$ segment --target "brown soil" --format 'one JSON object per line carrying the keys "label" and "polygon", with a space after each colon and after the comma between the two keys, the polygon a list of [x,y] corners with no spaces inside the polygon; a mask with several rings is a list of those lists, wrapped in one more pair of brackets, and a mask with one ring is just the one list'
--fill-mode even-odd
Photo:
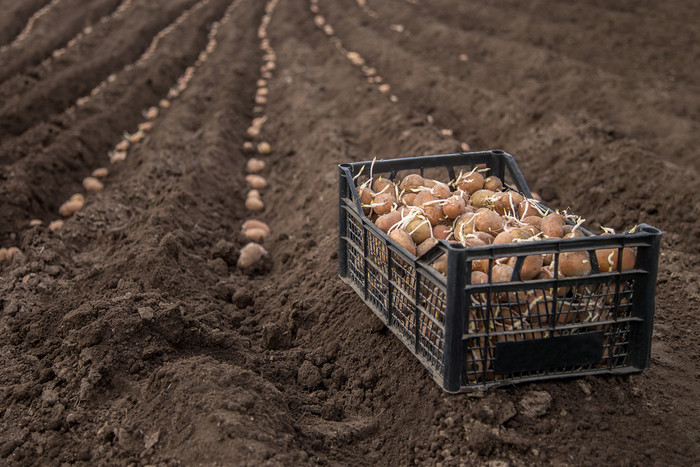
{"label": "brown soil", "polygon": [[[111,166],[103,193],[87,195],[86,206],[54,233],[47,228],[62,202],[81,190],[81,180],[95,168],[109,165],[108,152],[143,119],[144,109],[157,104],[207,45],[207,34],[232,1],[153,1],[137,0],[121,15],[112,15],[121,1],[58,2],[25,40],[0,52],[3,71],[0,92],[0,246],[21,248],[12,261],[0,264],[0,464],[169,464],[502,465],[558,464],[691,465],[700,463],[699,266],[700,262],[699,94],[700,8],[693,1],[643,2],[491,2],[368,0],[365,10],[354,0],[320,1],[320,11],[346,49],[358,52],[390,84],[397,103],[378,91],[315,24],[308,0],[280,0],[268,29],[277,57],[262,136],[272,144],[263,196],[267,208],[257,216],[273,229],[264,245],[270,255],[253,271],[237,269],[238,252],[246,242],[239,229],[247,218],[244,143],[263,61],[257,30],[265,11],[264,1],[238,0],[229,21],[219,28],[217,47],[197,69],[187,89],[155,121],[145,140],[131,149],[125,162]],[[462,140],[475,149],[504,149],[515,155],[530,185],[551,207],[572,208],[595,226],[627,228],[643,221],[664,230],[657,288],[651,369],[628,377],[592,377],[514,386],[479,394],[445,395],[427,372],[337,276],[337,163],[458,151]],[[34,12],[49,2],[22,2],[0,20],[0,44],[10,44]],[[553,400],[543,415],[530,417],[521,402],[546,391]],[[56,58],[49,58],[88,24],[95,29]],[[138,60],[154,37],[172,23],[173,28],[146,59]],[[83,105],[74,104],[113,73],[114,77]],[[45,225],[28,227],[34,217]]]}

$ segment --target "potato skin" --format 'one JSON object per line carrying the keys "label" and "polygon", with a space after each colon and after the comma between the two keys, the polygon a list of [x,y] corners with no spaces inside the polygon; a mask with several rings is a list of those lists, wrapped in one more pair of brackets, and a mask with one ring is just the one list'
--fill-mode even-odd
{"label": "potato skin", "polygon": [[482,174],[476,171],[471,173],[463,175],[460,179],[456,184],[457,188],[462,190],[471,196],[475,192],[482,189],[484,186],[484,178]]}
{"label": "potato skin", "polygon": [[556,213],[550,213],[542,220],[541,227],[542,232],[546,238],[561,238],[564,236],[564,232],[563,228],[565,224],[565,222],[562,216]]}
{"label": "potato skin", "polygon": [[397,229],[391,232],[389,236],[412,255],[416,257],[416,246],[410,234],[403,230]]}

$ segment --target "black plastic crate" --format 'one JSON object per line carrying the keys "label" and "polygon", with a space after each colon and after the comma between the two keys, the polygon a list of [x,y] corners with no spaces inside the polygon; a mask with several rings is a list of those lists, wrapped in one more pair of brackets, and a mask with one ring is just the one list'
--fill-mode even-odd
{"label": "black plastic crate", "polygon": [[[469,170],[477,164],[485,165],[509,187],[530,198],[531,194],[513,157],[501,150],[340,164],[339,205],[339,263],[341,279],[350,286],[421,362],[445,391],[454,393],[522,382],[594,374],[625,374],[639,372],[649,367],[655,289],[661,231],[643,223],[630,232],[601,236],[583,230],[585,237],[475,247],[464,247],[441,241],[418,259],[403,249],[364,215],[353,179],[370,173],[394,180],[399,174],[416,173],[444,181],[453,180],[460,169]],[[529,255],[552,254],[557,272],[560,253],[586,251],[591,261],[591,274],[579,277],[559,277],[557,273],[550,279],[520,280],[519,273],[524,258]],[[616,249],[620,258],[625,248],[635,250],[636,259],[633,269],[623,270],[621,260],[616,271],[600,271],[595,253],[598,249]],[[513,275],[509,282],[493,282],[490,271],[496,259],[518,257]],[[488,261],[488,284],[470,284],[474,261]],[[443,255],[447,256],[447,275],[440,274],[433,266]]]}

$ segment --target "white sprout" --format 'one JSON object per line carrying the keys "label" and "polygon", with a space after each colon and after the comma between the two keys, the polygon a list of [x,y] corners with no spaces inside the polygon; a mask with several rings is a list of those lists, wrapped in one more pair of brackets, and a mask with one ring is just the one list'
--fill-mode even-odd
{"label": "white sprout", "polygon": [[353,177],[353,181],[360,177],[363,172],[365,168],[365,166],[363,165],[357,174]]}

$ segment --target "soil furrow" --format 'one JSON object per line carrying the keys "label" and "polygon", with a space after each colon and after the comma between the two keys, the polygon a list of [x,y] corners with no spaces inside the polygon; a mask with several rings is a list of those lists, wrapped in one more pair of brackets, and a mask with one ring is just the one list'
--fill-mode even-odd
{"label": "soil furrow", "polygon": [[[688,21],[688,17],[665,18],[672,26],[661,31],[652,37],[645,32],[658,25],[662,4],[650,5],[637,4],[627,11],[616,11],[612,4],[595,7],[574,2],[541,1],[527,6],[519,2],[502,2],[496,8],[485,3],[461,5],[456,15],[452,15],[452,21],[458,16],[462,29],[477,30],[490,35],[496,34],[514,41],[523,41],[539,46],[618,75],[651,83],[673,79],[674,83],[696,86],[700,78],[697,68],[685,66],[688,61],[698,58],[697,42],[700,32],[697,22]],[[587,33],[585,37],[574,40],[568,32],[573,25],[581,28]],[[692,2],[688,2],[689,17],[700,17],[700,8]],[[665,53],[669,46],[680,51],[676,56]],[[444,11],[438,3],[434,5],[434,11]],[[629,49],[639,51],[632,55],[626,55]],[[499,23],[492,22],[495,17],[502,18]],[[439,15],[444,21],[449,19],[447,15]],[[538,31],[534,36],[529,34],[533,31]],[[600,50],[606,50],[607,54],[601,54]],[[599,21],[604,16],[608,21]],[[423,5],[422,13],[427,13]]]}
{"label": "soil furrow", "polygon": [[[3,201],[3,210],[13,222],[1,226],[0,238],[28,222],[19,216],[20,212],[32,212],[37,218],[55,218],[56,209],[79,185],[82,178],[91,170],[107,162],[107,153],[126,131],[132,131],[143,118],[142,111],[152,105],[156,105],[185,69],[187,64],[195,61],[199,53],[206,46],[208,25],[221,16],[226,5],[225,0],[216,0],[189,16],[175,34],[165,35],[153,56],[127,69],[85,105],[61,116],[58,126],[67,130],[56,132],[48,146],[42,147],[42,136],[25,146],[26,156],[14,163],[0,169],[0,179],[8,180],[0,188],[0,197]],[[55,131],[55,127],[48,126],[48,132]]]}
{"label": "soil furrow", "polygon": [[5,12],[0,18],[0,47],[8,44],[22,31],[30,17],[31,17],[51,0],[28,0],[20,2],[13,0],[6,0],[0,3],[0,11]]}
{"label": "soil furrow", "polygon": [[[169,25],[182,13],[183,9],[191,6],[192,0],[176,2],[164,2],[140,6],[135,5],[130,14],[113,21],[116,27],[111,34],[102,36],[96,35],[90,43],[80,48],[80,58],[66,56],[65,65],[57,70],[48,70],[38,75],[30,70],[29,75],[20,78],[26,93],[7,82],[11,96],[0,109],[0,139],[5,141],[4,147],[12,143],[7,141],[11,137],[20,135],[37,122],[44,122],[69,107],[81,96],[87,95],[99,83],[112,74],[135,62],[146,50],[153,37]],[[104,53],[105,44],[115,44],[109,48],[115,55]],[[158,7],[159,15],[148,14]]]}
{"label": "soil furrow", "polygon": [[[53,50],[50,56],[45,59],[38,65],[30,67],[6,80],[0,86],[0,102],[6,103],[10,98],[24,94],[26,90],[36,83],[45,79],[52,73],[57,73],[69,66],[76,61],[84,61],[85,57],[80,56],[83,44],[89,40],[92,33],[96,31],[98,37],[115,26],[114,19],[125,13],[132,5],[132,0],[122,0],[119,6],[108,15],[104,16],[94,25],[87,26],[75,36],[63,47]],[[89,53],[86,49],[84,52],[87,56]],[[61,59],[66,54],[71,58],[65,57]]]}
{"label": "soil furrow", "polygon": [[61,0],[36,21],[26,38],[13,44],[4,50],[0,54],[4,64],[0,71],[0,83],[29,66],[35,65],[51,54],[51,52],[65,44],[81,30],[86,26],[92,24],[119,5],[119,0],[98,0],[91,2],[87,8],[85,2],[80,0]]}

